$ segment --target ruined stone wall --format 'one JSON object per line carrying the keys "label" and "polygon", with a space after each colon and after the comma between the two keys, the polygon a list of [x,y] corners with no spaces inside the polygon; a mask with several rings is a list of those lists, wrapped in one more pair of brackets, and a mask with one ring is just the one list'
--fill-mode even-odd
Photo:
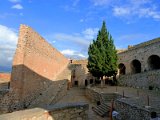
{"label": "ruined stone wall", "polygon": [[89,107],[88,104],[84,103],[75,103],[73,104],[63,104],[55,106],[48,106],[47,108],[43,109],[38,108],[32,109],[21,111],[19,111],[7,114],[1,115],[0,114],[0,119],[3,120],[65,120],[63,119],[68,120],[88,120],[88,111]]}
{"label": "ruined stone wall", "polygon": [[126,69],[126,74],[130,74],[132,73],[131,66],[131,62],[136,59],[136,60],[140,61],[141,65],[141,72],[147,71],[151,69],[149,68],[148,63],[148,59],[151,55],[155,55],[160,56],[160,38],[159,38],[143,43],[140,44],[132,47],[125,51],[118,54],[118,62],[119,64],[122,63],[125,65]]}
{"label": "ruined stone wall", "polygon": [[117,81],[119,81],[119,85],[132,87],[137,88],[145,89],[149,89],[149,86],[153,87],[154,90],[160,90],[160,70],[157,70],[153,71],[149,71],[141,73],[130,75],[129,74],[127,75],[120,76],[119,80]]}
{"label": "ruined stone wall", "polygon": [[[41,95],[41,93],[49,88],[52,84],[56,84],[58,86],[59,84],[63,84],[63,80],[62,79],[62,83],[56,82],[57,81],[56,76],[60,74],[67,66],[68,64],[68,59],[66,58],[59,52],[49,44],[37,33],[29,27],[21,24],[17,48],[16,51],[13,61],[12,71],[11,75],[10,94],[9,92],[8,98],[3,99],[8,103],[7,99],[11,100],[10,101],[9,109],[14,109],[14,110],[18,109],[22,109],[26,108],[28,104],[32,102],[36,98]],[[53,88],[53,92],[57,88]],[[5,101],[3,104],[4,105]]]}
{"label": "ruined stone wall", "polygon": [[[124,64],[125,68],[125,75],[120,75],[119,81],[120,85],[122,85],[134,87],[139,87],[143,88],[144,87],[148,88],[150,85],[155,87],[156,89],[160,84],[159,80],[160,58],[160,38],[159,38],[148,41],[134,46],[125,51],[118,54],[118,61],[119,65],[120,63]],[[137,67],[139,72],[138,73],[134,73],[133,70],[133,66],[132,62],[135,60],[137,60],[139,61],[139,65],[135,65],[135,67]],[[149,61],[150,56],[152,56],[155,55],[159,58],[158,59],[154,58],[151,64]],[[155,69],[151,69],[150,65],[151,66],[152,65],[154,64]]]}
{"label": "ruined stone wall", "polygon": [[85,94],[87,98],[91,101],[95,103],[97,103],[97,101],[98,101],[102,102],[102,99],[100,98],[102,98],[100,93],[95,90],[91,88],[86,88]]}

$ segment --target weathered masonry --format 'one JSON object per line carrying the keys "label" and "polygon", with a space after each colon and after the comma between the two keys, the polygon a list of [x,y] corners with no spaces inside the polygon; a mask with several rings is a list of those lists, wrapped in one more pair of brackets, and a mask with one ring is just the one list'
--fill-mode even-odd
{"label": "weathered masonry", "polygon": [[[23,109],[35,107],[40,107],[44,105],[48,105],[56,103],[56,101],[66,94],[68,81],[70,81],[71,73],[69,69],[68,70],[69,60],[62,55],[59,51],[54,48],[49,44],[36,32],[31,28],[25,25],[21,25],[16,52],[13,61],[11,77],[10,86],[7,93],[6,91],[0,99],[0,112],[9,112],[18,110]],[[66,73],[65,75],[63,74]]]}
{"label": "weathered masonry", "polygon": [[160,38],[156,38],[158,39],[153,39],[153,40],[142,43],[129,48],[129,49],[118,54],[118,62],[119,74],[120,78],[119,81],[121,85],[124,85],[134,87],[148,88],[150,86],[156,89],[160,89]]}
{"label": "weathered masonry", "polygon": [[94,82],[94,77],[88,72],[88,68],[87,67],[88,61],[86,60],[73,60],[71,66],[70,65],[72,73],[71,74],[71,80],[72,86],[79,87],[77,86],[81,87],[84,87],[90,84],[93,84]]}

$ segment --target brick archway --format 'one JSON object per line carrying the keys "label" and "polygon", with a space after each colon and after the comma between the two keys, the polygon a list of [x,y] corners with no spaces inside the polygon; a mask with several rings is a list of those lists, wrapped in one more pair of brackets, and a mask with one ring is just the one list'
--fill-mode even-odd
{"label": "brick archway", "polygon": [[124,64],[122,63],[121,62],[118,66],[119,71],[119,75],[125,75],[126,73],[126,68]]}
{"label": "brick archway", "polygon": [[153,70],[160,69],[160,57],[157,55],[151,55],[148,59],[147,63],[148,63],[149,70]]}
{"label": "brick archway", "polygon": [[136,59],[132,61],[130,65],[131,69],[131,73],[136,74],[137,73],[141,73],[141,62],[138,60]]}

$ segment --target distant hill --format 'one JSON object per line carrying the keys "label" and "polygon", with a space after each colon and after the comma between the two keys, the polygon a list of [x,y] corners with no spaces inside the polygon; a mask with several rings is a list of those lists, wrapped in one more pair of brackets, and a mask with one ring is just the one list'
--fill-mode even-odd
{"label": "distant hill", "polygon": [[11,66],[0,66],[0,72],[3,73],[10,73],[11,71]]}

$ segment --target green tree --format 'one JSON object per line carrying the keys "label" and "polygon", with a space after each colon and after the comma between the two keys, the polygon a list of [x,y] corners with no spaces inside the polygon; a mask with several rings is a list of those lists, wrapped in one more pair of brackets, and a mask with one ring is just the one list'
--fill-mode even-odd
{"label": "green tree", "polygon": [[89,55],[88,59],[88,63],[87,67],[88,67],[90,73],[94,76],[99,78],[105,76],[112,76],[116,75],[117,69],[117,52],[114,45],[113,39],[110,33],[107,31],[106,26],[104,20],[103,23],[101,30],[98,33],[97,38],[95,41],[94,39],[92,45],[91,43],[88,49],[88,55]]}

